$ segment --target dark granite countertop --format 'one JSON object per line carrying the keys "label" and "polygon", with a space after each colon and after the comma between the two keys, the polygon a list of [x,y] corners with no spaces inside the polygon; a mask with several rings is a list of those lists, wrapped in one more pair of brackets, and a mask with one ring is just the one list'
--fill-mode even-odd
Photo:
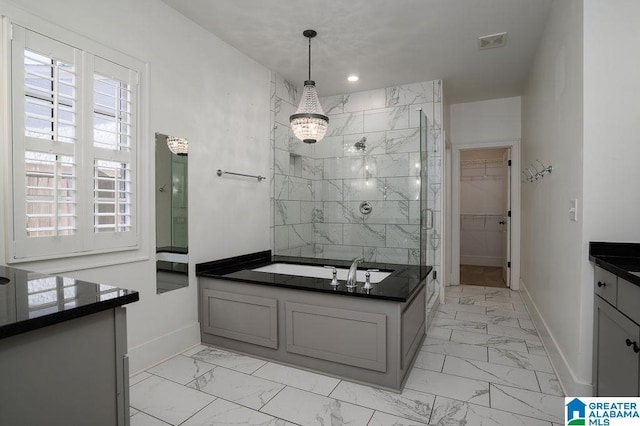
{"label": "dark granite countertop", "polygon": [[8,337],[113,308],[140,300],[138,292],[96,283],[78,280],[72,278],[42,274],[10,267],[0,266],[0,338]]}
{"label": "dark granite countertop", "polygon": [[365,262],[358,265],[358,270],[377,269],[391,273],[392,274],[377,284],[372,284],[373,288],[369,291],[364,290],[361,283],[354,289],[347,289],[343,281],[337,288],[330,285],[330,279],[286,275],[273,273],[251,271],[255,269],[273,263],[280,263],[303,264],[321,266],[329,265],[339,268],[350,268],[351,261],[309,258],[278,256],[273,256],[270,250],[209,262],[196,264],[196,276],[207,277],[311,291],[400,302],[407,302],[424,284],[426,279],[433,267],[427,266],[371,263]]}
{"label": "dark granite countertop", "polygon": [[632,283],[640,286],[640,243],[593,242],[590,242],[589,251],[589,259],[602,268]]}

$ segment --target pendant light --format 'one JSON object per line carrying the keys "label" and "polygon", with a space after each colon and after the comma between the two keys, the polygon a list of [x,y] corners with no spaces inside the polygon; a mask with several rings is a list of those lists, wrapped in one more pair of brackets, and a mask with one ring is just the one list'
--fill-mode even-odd
{"label": "pendant light", "polygon": [[166,140],[169,150],[174,154],[181,156],[188,156],[188,140],[185,138],[171,136],[167,136]]}
{"label": "pendant light", "polygon": [[304,30],[303,36],[309,39],[309,77],[304,83],[304,88],[300,104],[295,114],[290,116],[290,122],[293,133],[297,138],[305,143],[315,143],[323,139],[327,131],[329,119],[324,113],[319,101],[315,85],[315,81],[311,80],[311,39],[317,35],[317,32],[313,30]]}

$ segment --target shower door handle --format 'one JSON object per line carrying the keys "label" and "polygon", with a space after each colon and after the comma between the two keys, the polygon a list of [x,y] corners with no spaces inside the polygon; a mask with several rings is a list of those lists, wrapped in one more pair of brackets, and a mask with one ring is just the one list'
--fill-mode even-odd
{"label": "shower door handle", "polygon": [[[434,225],[434,213],[432,209],[428,208],[424,210],[425,214],[425,221],[426,223],[425,230],[429,230],[433,229]],[[427,215],[428,212],[428,217]]]}

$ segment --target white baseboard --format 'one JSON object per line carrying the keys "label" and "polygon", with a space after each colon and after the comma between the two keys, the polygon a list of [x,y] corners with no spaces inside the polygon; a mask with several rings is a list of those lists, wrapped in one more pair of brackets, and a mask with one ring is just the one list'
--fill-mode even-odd
{"label": "white baseboard", "polygon": [[187,326],[137,346],[128,349],[129,365],[130,375],[133,375],[176,355],[193,346],[200,343],[200,327],[198,321]]}
{"label": "white baseboard", "polygon": [[460,264],[463,265],[488,266],[500,267],[503,263],[503,257],[497,256],[492,256],[470,255],[460,255]]}
{"label": "white baseboard", "polygon": [[542,317],[535,303],[531,297],[522,279],[520,282],[520,293],[545,348],[549,356],[551,363],[558,378],[563,391],[566,396],[578,396],[587,397],[592,396],[593,391],[592,384],[579,381],[568,363],[546,323]]}

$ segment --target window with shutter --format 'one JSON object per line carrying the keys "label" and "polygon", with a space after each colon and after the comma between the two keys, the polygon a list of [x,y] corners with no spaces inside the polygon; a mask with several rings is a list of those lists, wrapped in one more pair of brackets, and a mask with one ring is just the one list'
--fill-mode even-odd
{"label": "window with shutter", "polygon": [[13,212],[14,260],[87,254],[108,250],[130,249],[137,246],[136,187],[136,154],[138,107],[138,81],[140,70],[13,24],[12,29],[11,77],[13,120]]}

